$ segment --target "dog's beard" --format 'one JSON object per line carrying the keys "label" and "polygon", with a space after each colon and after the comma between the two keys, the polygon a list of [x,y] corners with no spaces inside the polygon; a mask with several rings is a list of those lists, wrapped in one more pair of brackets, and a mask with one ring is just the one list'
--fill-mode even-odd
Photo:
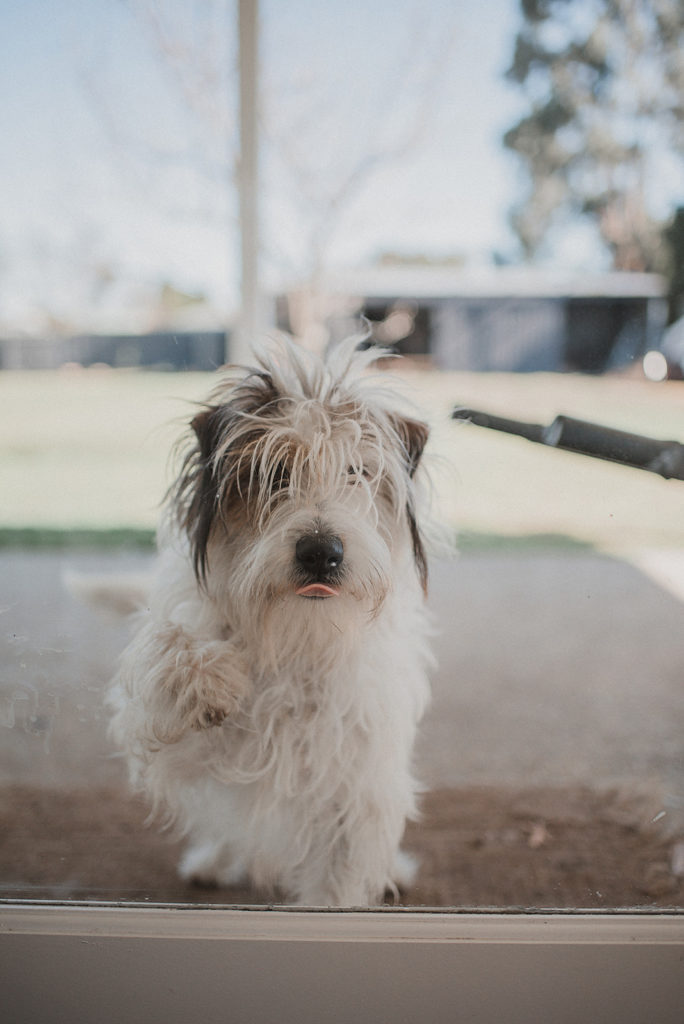
{"label": "dog's beard", "polygon": [[[361,492],[335,502],[295,503],[287,499],[275,509],[270,517],[256,526],[244,521],[222,524],[209,544],[208,591],[226,618],[227,628],[244,637],[251,651],[259,653],[262,669],[272,671],[284,666],[312,664],[320,670],[329,663],[353,654],[360,631],[374,620],[387,597],[401,540],[399,526],[389,509],[380,509]],[[296,592],[315,582],[296,562],[295,551],[298,539],[315,531],[340,537],[344,547],[344,559],[339,569],[325,579],[335,594],[326,598],[302,596]]]}

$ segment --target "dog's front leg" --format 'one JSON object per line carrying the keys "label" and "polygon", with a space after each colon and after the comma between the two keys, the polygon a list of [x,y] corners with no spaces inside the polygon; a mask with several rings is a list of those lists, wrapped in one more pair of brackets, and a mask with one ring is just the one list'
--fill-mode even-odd
{"label": "dog's front leg", "polygon": [[249,686],[249,668],[243,653],[233,640],[208,640],[196,637],[182,627],[170,623],[154,630],[150,642],[155,663],[151,676],[152,692],[148,691],[146,696],[149,709],[152,713],[153,731],[157,739],[167,742],[175,742],[190,730],[200,730],[218,726],[228,717],[235,713]]}

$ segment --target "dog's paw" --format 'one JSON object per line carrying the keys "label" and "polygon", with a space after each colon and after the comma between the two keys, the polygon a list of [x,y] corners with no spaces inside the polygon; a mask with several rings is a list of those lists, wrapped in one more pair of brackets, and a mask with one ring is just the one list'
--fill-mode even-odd
{"label": "dog's paw", "polygon": [[232,641],[198,639],[179,626],[170,624],[159,631],[158,637],[165,663],[165,689],[172,703],[172,713],[181,732],[185,729],[204,730],[219,726],[229,717],[235,714],[248,688],[249,683],[248,668],[241,652]]}
{"label": "dog's paw", "polygon": [[212,843],[208,843],[195,847],[191,847],[183,854],[178,867],[178,873],[181,879],[199,887],[206,888],[225,887],[244,883],[247,878],[247,869],[241,861],[231,859],[225,849]]}
{"label": "dog's paw", "polygon": [[191,728],[197,731],[220,726],[237,708],[238,704],[238,700],[234,700],[229,703],[225,702],[221,707],[216,706],[202,705],[198,706],[194,709],[195,717],[191,722]]}
{"label": "dog's paw", "polygon": [[233,644],[228,641],[211,641],[197,647],[198,666],[195,679],[196,717],[191,726],[195,729],[204,729],[219,726],[228,718],[236,713],[248,687],[248,677],[240,655]]}
{"label": "dog's paw", "polygon": [[197,720],[193,727],[197,729],[209,728],[221,725],[230,712],[224,708],[206,707],[200,710]]}
{"label": "dog's paw", "polygon": [[401,848],[396,852],[392,875],[393,881],[399,889],[405,889],[409,888],[414,884],[420,865],[418,857]]}
{"label": "dog's paw", "polygon": [[182,626],[167,622],[155,628],[154,637],[155,642],[158,647],[162,657],[166,657],[177,658],[178,654],[188,649],[192,643],[192,639],[189,634]]}

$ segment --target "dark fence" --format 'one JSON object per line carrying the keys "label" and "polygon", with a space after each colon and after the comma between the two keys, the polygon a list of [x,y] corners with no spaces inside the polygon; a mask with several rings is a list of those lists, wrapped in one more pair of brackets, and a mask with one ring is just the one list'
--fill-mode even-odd
{"label": "dark fence", "polygon": [[56,369],[67,364],[78,364],[83,366],[104,365],[119,368],[141,368],[161,370],[211,371],[226,363],[226,333],[221,331],[201,332],[160,332],[143,335],[99,335],[46,339],[0,339],[0,369]]}

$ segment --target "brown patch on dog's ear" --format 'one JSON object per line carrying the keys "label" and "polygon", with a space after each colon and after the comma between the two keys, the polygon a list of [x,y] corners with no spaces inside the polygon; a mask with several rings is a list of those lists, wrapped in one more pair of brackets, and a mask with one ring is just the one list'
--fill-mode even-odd
{"label": "brown patch on dog's ear", "polygon": [[429,427],[421,421],[403,417],[392,417],[392,424],[401,441],[405,452],[409,476],[413,478],[429,436]]}
{"label": "brown patch on dog's ear", "polygon": [[[190,540],[194,569],[198,581],[206,582],[208,567],[208,545],[215,522],[220,515],[223,499],[240,493],[236,466],[240,452],[230,449],[225,449],[217,460],[217,451],[241,417],[252,417],[277,407],[278,393],[269,374],[255,371],[232,390],[229,400],[222,404],[205,406],[190,422],[197,442],[187,455],[174,491],[181,525],[186,531]],[[248,431],[241,436],[241,445],[246,446],[251,439]],[[258,436],[260,429],[256,426],[252,437]]]}
{"label": "brown patch on dog's ear", "polygon": [[185,487],[190,493],[183,524],[187,531],[191,542],[194,568],[198,580],[205,580],[207,569],[207,548],[215,518],[218,512],[219,476],[214,458],[222,431],[223,416],[221,407],[208,407],[196,415],[190,423],[196,436],[198,449],[194,454],[192,471],[186,474]]}
{"label": "brown patch on dog's ear", "polygon": [[[409,477],[413,479],[429,436],[429,428],[424,422],[404,417],[394,416],[392,420],[392,424],[401,441],[404,452]],[[413,549],[414,559],[423,591],[427,597],[428,573],[427,555],[416,519],[412,496],[410,496],[406,509]]]}
{"label": "brown patch on dog's ear", "polygon": [[407,504],[407,514],[412,542],[414,558],[419,578],[424,595],[427,597],[428,589],[428,565],[426,552],[411,504]]}
{"label": "brown patch on dog's ear", "polygon": [[206,459],[213,455],[217,446],[220,433],[220,407],[210,406],[197,413],[192,420],[190,425],[196,436],[202,457]]}

